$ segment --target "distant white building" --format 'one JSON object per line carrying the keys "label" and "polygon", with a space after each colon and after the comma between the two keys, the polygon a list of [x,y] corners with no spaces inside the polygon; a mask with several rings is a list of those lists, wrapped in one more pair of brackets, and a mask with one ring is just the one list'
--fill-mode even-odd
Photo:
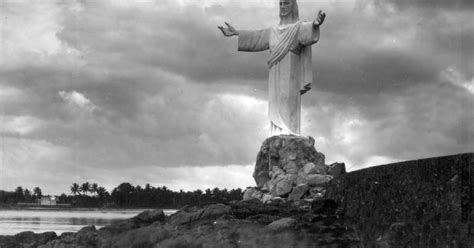
{"label": "distant white building", "polygon": [[52,197],[47,196],[43,196],[40,200],[40,205],[45,206],[50,206],[58,204],[56,203],[56,199],[53,195]]}

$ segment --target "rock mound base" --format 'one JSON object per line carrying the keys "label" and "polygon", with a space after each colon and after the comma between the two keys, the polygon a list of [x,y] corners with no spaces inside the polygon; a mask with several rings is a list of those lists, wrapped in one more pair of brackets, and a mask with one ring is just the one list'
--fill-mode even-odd
{"label": "rock mound base", "polygon": [[253,176],[256,182],[257,187],[248,188],[244,194],[244,200],[253,199],[258,199],[263,202],[279,199],[293,201],[298,201],[302,199],[311,200],[324,196],[325,187],[330,180],[345,173],[345,165],[342,163],[336,163],[329,165],[325,165],[325,155],[315,149],[314,145],[315,141],[312,137],[304,137],[289,135],[281,135],[268,138],[263,143],[258,154],[254,171]]}

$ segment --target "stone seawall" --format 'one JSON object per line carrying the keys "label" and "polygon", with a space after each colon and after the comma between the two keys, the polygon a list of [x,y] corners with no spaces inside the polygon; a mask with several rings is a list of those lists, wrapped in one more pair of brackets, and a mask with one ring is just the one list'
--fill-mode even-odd
{"label": "stone seawall", "polygon": [[463,154],[402,162],[374,167],[348,173],[330,182],[326,197],[337,201],[340,207],[339,211],[347,223],[351,223],[358,232],[363,243],[369,244],[373,242],[374,246],[399,247],[473,247],[474,241],[473,187],[474,183],[474,153]]}

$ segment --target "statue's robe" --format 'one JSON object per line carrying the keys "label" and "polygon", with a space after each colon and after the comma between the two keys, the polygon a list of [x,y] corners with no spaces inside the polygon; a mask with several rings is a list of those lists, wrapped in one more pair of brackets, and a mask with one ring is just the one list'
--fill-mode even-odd
{"label": "statue's robe", "polygon": [[270,57],[268,61],[269,69],[269,81],[268,110],[271,127],[271,136],[281,134],[289,134],[300,135],[301,105],[301,96],[300,91],[305,84],[312,83],[311,46],[319,40],[319,27],[314,27],[313,22],[299,22],[292,24],[272,27],[267,29],[252,31],[239,31],[238,48],[239,51],[248,51],[252,52],[270,49]]}

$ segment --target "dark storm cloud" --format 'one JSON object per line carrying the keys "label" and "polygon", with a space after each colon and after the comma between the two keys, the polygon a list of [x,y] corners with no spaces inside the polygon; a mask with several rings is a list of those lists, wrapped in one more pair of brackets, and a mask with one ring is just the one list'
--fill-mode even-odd
{"label": "dark storm cloud", "polygon": [[474,106],[473,93],[449,83],[439,84],[420,84],[406,89],[403,94],[395,95],[391,93],[368,94],[364,96],[352,97],[346,94],[326,92],[313,92],[319,99],[320,104],[309,104],[309,111],[303,120],[303,125],[308,133],[316,138],[316,148],[324,153],[329,161],[345,161],[348,166],[353,169],[376,165],[370,158],[375,156],[387,158],[387,162],[398,161],[468,152],[472,152],[474,145],[474,115],[470,109]]}
{"label": "dark storm cloud", "polygon": [[[436,0],[420,0],[416,1],[404,0],[391,0],[390,2],[402,10],[412,8],[422,8],[453,9],[459,10],[470,9],[474,9],[474,5],[473,1],[467,0],[454,0],[450,1]],[[380,1],[374,1],[375,3]]]}
{"label": "dark storm cloud", "polygon": [[418,157],[425,157],[436,156],[440,154],[452,154],[472,151],[474,138],[474,129],[472,125],[468,124],[474,122],[474,115],[468,112],[473,103],[472,94],[448,84],[434,85],[427,87],[415,87],[407,92],[405,96],[399,100],[398,106],[390,105],[392,107],[383,109],[389,113],[388,118],[377,121],[373,129],[374,141],[374,152],[388,156],[396,156],[403,160],[414,159]]}
{"label": "dark storm cloud", "polygon": [[77,91],[85,94],[90,97],[99,104],[110,111],[111,116],[117,115],[121,118],[133,118],[137,113],[139,101],[143,96],[152,94],[159,90],[159,84],[152,87],[146,84],[151,80],[145,81],[146,76],[138,75],[132,71],[126,75],[118,75],[115,73],[104,78],[98,78],[86,70],[78,71],[72,71],[47,67],[29,67],[25,69],[8,71],[3,73],[3,77],[5,84],[22,90],[25,94],[29,96],[27,99],[19,99],[18,104],[12,105],[5,109],[5,114],[30,115],[46,119],[52,119],[59,118],[67,121],[75,118],[74,114],[69,112],[62,103],[62,100],[58,94],[61,91]]}
{"label": "dark storm cloud", "polygon": [[[81,164],[86,167],[117,167],[155,165],[166,167],[188,165],[197,166],[215,164],[240,163],[253,160],[253,151],[257,145],[252,138],[242,139],[240,143],[230,144],[228,140],[238,139],[239,133],[232,132],[237,126],[241,132],[256,132],[251,128],[258,125],[259,120],[246,112],[242,114],[234,108],[222,109],[228,106],[223,102],[225,98],[213,99],[223,91],[218,85],[203,89],[188,83],[181,78],[156,70],[152,72],[147,71],[113,72],[100,75],[88,69],[82,69],[73,76],[68,72],[54,70],[50,68],[31,68],[22,72],[12,71],[4,74],[9,86],[20,88],[28,97],[17,101],[6,109],[4,114],[33,116],[46,122],[38,130],[23,137],[49,141],[55,145],[69,147],[73,152],[73,161]],[[64,103],[60,92],[78,92],[88,98],[98,108],[90,113],[82,111]],[[183,152],[188,155],[182,157]]]}
{"label": "dark storm cloud", "polygon": [[[405,11],[393,10],[388,13],[381,7],[373,11],[368,8],[372,3],[360,1],[360,6],[348,12],[341,11],[329,16],[327,22],[323,28],[321,40],[314,49],[315,70],[315,86],[323,90],[357,93],[372,93],[392,91],[398,92],[415,84],[437,83],[440,72],[451,66],[455,66],[459,70],[468,78],[472,77],[474,65],[471,58],[474,56],[473,27],[467,24],[472,22],[472,12],[461,14],[447,10],[440,10],[435,13],[424,13],[417,8],[412,11]],[[374,5],[381,6],[386,6],[388,2],[383,2]]]}
{"label": "dark storm cloud", "polygon": [[[236,39],[226,39],[217,28],[217,23],[203,10],[193,5],[179,8],[173,3],[158,4],[149,10],[136,8],[131,8],[124,9],[118,6],[105,5],[104,2],[88,2],[83,5],[84,9],[77,14],[71,14],[65,21],[66,26],[59,35],[61,39],[79,50],[87,53],[92,66],[96,63],[103,64],[113,64],[116,70],[127,69],[129,65],[160,68],[174,72],[195,80],[207,83],[226,78],[263,79],[266,74],[265,62],[264,57],[254,54],[240,55],[236,53]],[[247,64],[251,60],[259,60],[261,63]],[[240,8],[234,11],[240,12]]]}
{"label": "dark storm cloud", "polygon": [[403,54],[384,51],[381,52],[367,51],[357,54],[348,54],[341,56],[326,57],[326,60],[320,59],[316,64],[315,75],[315,86],[320,89],[338,92],[346,92],[352,95],[365,94],[376,94],[380,92],[395,92],[400,93],[401,90],[414,84],[433,82],[438,76],[432,73],[439,70],[438,65],[433,65],[431,61],[422,62],[419,57],[408,54]]}

